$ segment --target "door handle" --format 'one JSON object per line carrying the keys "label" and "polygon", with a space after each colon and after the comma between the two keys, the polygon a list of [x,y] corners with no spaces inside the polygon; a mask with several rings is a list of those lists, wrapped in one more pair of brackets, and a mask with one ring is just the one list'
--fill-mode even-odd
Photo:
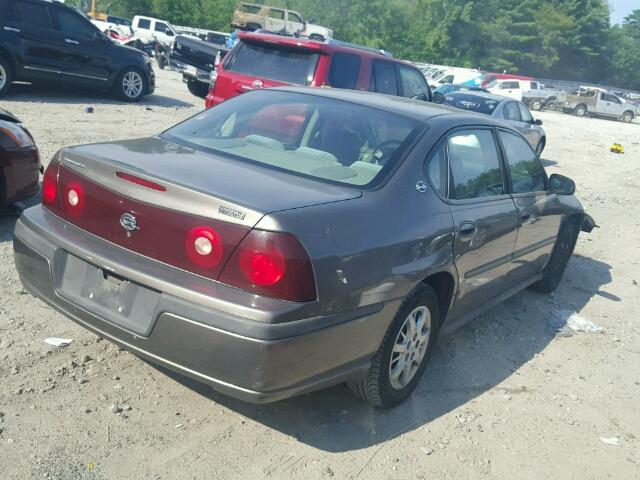
{"label": "door handle", "polygon": [[477,226],[472,222],[463,222],[460,226],[458,231],[459,233],[460,238],[464,238],[467,239],[473,237],[477,231]]}
{"label": "door handle", "polygon": [[19,33],[22,31],[19,29],[7,26],[5,26],[3,27],[5,31],[9,31]]}
{"label": "door handle", "polygon": [[65,39],[65,43],[76,45],[79,45],[79,43],[78,41],[67,38]]}

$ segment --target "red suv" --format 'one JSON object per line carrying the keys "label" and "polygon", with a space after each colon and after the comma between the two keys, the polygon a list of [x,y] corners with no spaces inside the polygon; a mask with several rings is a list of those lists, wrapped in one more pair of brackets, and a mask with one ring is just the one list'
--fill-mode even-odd
{"label": "red suv", "polygon": [[243,32],[239,34],[239,42],[217,67],[217,75],[211,86],[205,102],[207,108],[240,94],[251,90],[286,85],[301,85],[315,87],[328,87],[363,90],[430,101],[432,97],[428,84],[420,71],[409,63],[392,58],[377,50],[336,41],[321,42],[268,34]]}

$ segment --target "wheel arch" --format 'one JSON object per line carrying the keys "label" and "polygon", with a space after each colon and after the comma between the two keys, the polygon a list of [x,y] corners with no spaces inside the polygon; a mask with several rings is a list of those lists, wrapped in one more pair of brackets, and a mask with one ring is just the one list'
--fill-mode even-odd
{"label": "wheel arch", "polygon": [[438,299],[438,304],[440,312],[440,321],[443,322],[451,305],[455,291],[456,281],[454,275],[448,271],[440,271],[431,274],[422,280],[421,283],[427,285],[433,289]]}

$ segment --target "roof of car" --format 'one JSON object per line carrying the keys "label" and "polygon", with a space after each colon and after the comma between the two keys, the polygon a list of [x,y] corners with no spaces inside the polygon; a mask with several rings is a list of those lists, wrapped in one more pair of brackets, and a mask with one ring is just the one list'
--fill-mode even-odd
{"label": "roof of car", "polygon": [[[362,91],[327,88],[297,87],[288,86],[267,89],[273,90],[307,94],[340,100],[391,112],[425,122],[433,118],[450,115],[467,116],[472,115],[476,122],[479,114],[464,111],[450,106],[395,96]],[[490,118],[480,114],[484,124]]]}

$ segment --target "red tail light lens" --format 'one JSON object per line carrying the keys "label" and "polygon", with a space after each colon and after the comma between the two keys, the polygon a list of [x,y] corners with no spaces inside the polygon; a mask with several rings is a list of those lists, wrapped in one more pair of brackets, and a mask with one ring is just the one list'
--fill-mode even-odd
{"label": "red tail light lens", "polygon": [[51,204],[55,202],[57,198],[58,190],[57,179],[58,163],[52,161],[49,165],[45,172],[43,177],[42,190],[42,199],[44,204]]}
{"label": "red tail light lens", "polygon": [[219,234],[212,227],[200,226],[191,229],[188,233],[185,242],[185,249],[190,260],[198,267],[210,269],[218,266],[223,257],[223,245]]}
{"label": "red tail light lens", "polygon": [[312,301],[316,299],[315,281],[310,260],[307,253],[295,236],[284,233],[252,230],[245,238],[225,267],[220,277],[221,282],[262,295],[292,301]]}

